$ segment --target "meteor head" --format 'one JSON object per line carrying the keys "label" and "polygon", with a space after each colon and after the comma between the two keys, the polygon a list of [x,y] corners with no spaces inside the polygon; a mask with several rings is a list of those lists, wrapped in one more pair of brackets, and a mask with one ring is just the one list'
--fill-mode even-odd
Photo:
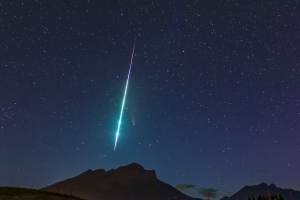
{"label": "meteor head", "polygon": [[116,133],[116,138],[114,147],[114,151],[116,148],[117,142],[119,134],[119,129]]}

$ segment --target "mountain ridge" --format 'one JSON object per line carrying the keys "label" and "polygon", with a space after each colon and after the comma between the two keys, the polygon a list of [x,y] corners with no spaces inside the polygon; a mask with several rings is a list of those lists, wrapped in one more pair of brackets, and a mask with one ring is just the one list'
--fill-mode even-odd
{"label": "mountain ridge", "polygon": [[88,170],[72,178],[67,179],[41,189],[44,190],[58,192],[62,194],[68,194],[89,200],[97,200],[101,199],[110,200],[115,200],[119,199],[126,200],[138,200],[142,199],[147,200],[160,200],[172,199],[193,200],[198,199],[187,196],[171,186],[159,180],[156,175],[155,170],[145,170],[144,167],[136,163],[132,163],[128,165],[106,171],[104,169]]}
{"label": "mountain ridge", "polygon": [[263,182],[264,183],[256,184],[258,185],[245,186],[242,188],[237,192],[231,196],[229,197],[225,196],[219,200],[235,200],[240,199],[238,200],[244,199],[248,200],[248,197],[258,199],[258,196],[265,196],[265,197],[269,195],[281,195],[287,200],[292,200],[299,199],[300,197],[300,191],[299,191],[292,189],[283,189],[278,187],[274,184],[272,183],[269,185]]}

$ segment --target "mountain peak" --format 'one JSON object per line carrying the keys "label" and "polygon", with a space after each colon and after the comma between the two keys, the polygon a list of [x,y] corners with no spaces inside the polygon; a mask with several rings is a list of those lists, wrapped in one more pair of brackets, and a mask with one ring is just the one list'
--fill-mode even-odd
{"label": "mountain peak", "polygon": [[144,167],[137,163],[133,162],[129,164],[128,165],[119,167],[117,170],[122,170],[126,169],[124,170],[140,171],[140,172],[142,171],[146,171],[144,168]]}
{"label": "mountain peak", "polygon": [[261,183],[256,186],[261,186],[268,187],[268,185],[264,182]]}

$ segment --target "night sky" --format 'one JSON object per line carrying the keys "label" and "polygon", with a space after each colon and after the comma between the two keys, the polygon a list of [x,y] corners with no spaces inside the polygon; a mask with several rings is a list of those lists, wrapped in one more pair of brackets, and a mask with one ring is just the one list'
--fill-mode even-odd
{"label": "night sky", "polygon": [[[159,179],[182,190],[187,194],[203,198],[200,193],[208,189],[215,192],[217,197],[233,194],[244,186],[264,182],[284,188],[300,189],[300,136],[300,3],[296,0],[283,1],[191,0],[174,1],[164,0],[100,0],[67,0],[63,1],[33,0],[3,0],[0,4],[0,177],[0,185],[39,188],[77,175],[89,169],[110,169],[136,162],[150,170],[154,169]],[[118,143],[114,152],[115,138],[133,45],[136,45]]]}

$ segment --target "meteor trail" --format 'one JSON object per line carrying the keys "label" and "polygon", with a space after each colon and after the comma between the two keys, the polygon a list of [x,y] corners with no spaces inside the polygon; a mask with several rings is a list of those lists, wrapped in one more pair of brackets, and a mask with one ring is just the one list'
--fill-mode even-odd
{"label": "meteor trail", "polygon": [[120,127],[121,123],[121,119],[122,119],[123,112],[125,101],[127,91],[130,75],[131,68],[134,54],[135,46],[135,45],[134,43],[133,51],[132,53],[130,65],[127,79],[125,90],[123,99],[122,104],[120,116],[118,124],[117,132],[116,133],[116,137],[115,141],[114,150],[116,149],[117,142],[119,134]]}

